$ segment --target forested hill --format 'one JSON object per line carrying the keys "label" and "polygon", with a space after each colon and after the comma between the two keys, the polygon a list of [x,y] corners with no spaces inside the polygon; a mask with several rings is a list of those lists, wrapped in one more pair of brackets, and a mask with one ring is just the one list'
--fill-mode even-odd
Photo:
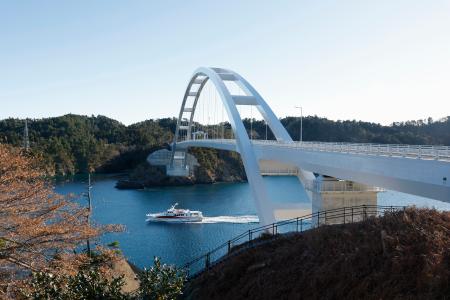
{"label": "forested hill", "polygon": [[[115,120],[102,116],[82,116],[70,114],[59,117],[29,120],[28,125],[30,142],[33,153],[43,156],[49,173],[70,174],[89,171],[112,172],[118,172],[130,169],[141,163],[150,152],[171,142],[176,124],[176,119],[172,118],[149,120],[127,126]],[[317,141],[389,143],[450,145],[450,117],[435,121],[431,119],[398,123],[388,126],[373,123],[353,121],[334,121],[313,116],[303,118],[303,140]],[[0,121],[0,143],[6,143],[21,147],[23,140],[24,120],[11,118]],[[300,118],[288,117],[280,120],[294,139],[299,139]],[[244,122],[248,129],[253,128],[253,137],[265,139],[266,134],[266,125],[261,121],[253,121],[251,125],[247,118]],[[267,136],[269,140],[273,138],[269,128]]]}
{"label": "forested hill", "polygon": [[[368,143],[410,144],[443,145],[450,146],[450,116],[434,121],[430,118],[424,120],[401,122],[396,122],[389,126],[385,126],[374,123],[358,121],[333,121],[328,119],[315,116],[303,117],[303,141],[343,142]],[[287,117],[280,120],[294,140],[299,140],[300,124],[300,119],[295,117]],[[258,138],[265,138],[265,125],[263,121],[253,122],[252,126]],[[246,126],[250,127],[249,120],[246,120]],[[273,138],[269,129],[268,138]]]}
{"label": "forested hill", "polygon": [[[35,154],[43,155],[49,173],[64,174],[71,174],[89,171],[120,172],[133,167],[143,161],[152,148],[163,145],[172,140],[174,130],[176,126],[176,119],[168,119],[150,120],[127,126],[115,120],[102,116],[83,116],[70,114],[59,117],[32,120],[28,120],[29,137],[31,149]],[[16,119],[5,119],[0,122],[0,143],[7,143],[16,146],[21,146],[23,142],[24,120]]]}

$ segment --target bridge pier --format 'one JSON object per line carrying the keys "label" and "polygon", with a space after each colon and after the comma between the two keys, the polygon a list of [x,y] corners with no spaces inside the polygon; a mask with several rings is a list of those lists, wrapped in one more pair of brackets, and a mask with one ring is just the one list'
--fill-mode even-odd
{"label": "bridge pier", "polygon": [[312,214],[316,213],[320,211],[333,210],[340,209],[333,215],[316,217],[312,222],[314,226],[347,223],[359,221],[366,217],[377,214],[369,209],[364,211],[364,214],[360,212],[357,213],[342,209],[357,206],[365,207],[372,207],[377,205],[377,195],[380,189],[351,181],[341,180],[331,177],[326,177],[321,175],[316,178],[314,182],[306,187],[312,193]]}
{"label": "bridge pier", "polygon": [[197,159],[191,154],[187,153],[186,149],[177,150],[174,156],[172,152],[166,149],[162,149],[156,151],[152,153],[147,157],[147,161],[150,165],[157,166],[166,167],[166,174],[169,176],[180,176],[187,177],[193,175],[194,167],[199,165]]}

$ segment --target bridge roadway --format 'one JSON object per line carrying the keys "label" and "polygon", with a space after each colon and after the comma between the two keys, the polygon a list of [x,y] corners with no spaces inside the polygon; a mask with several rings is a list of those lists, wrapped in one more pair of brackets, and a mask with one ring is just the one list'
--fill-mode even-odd
{"label": "bridge roadway", "polygon": [[[292,165],[307,171],[330,176],[345,180],[349,180],[369,185],[434,199],[450,203],[450,147],[440,146],[369,144],[310,142],[287,142],[252,140],[251,143],[257,160],[270,160]],[[189,140],[176,143],[178,149],[186,149],[190,147],[203,147],[234,151],[238,152],[235,140],[225,139],[206,139],[204,140]]]}

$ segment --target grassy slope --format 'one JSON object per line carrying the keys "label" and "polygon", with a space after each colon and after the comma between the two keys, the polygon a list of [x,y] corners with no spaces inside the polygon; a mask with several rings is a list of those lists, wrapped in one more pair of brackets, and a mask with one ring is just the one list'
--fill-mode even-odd
{"label": "grassy slope", "polygon": [[191,282],[186,292],[186,298],[195,299],[386,299],[444,299],[450,295],[450,212],[440,213],[433,210],[408,209],[405,214],[401,212],[389,214],[382,218],[369,220],[362,223],[332,226],[326,226],[287,238],[280,238],[274,242],[251,249],[217,266],[212,270]]}

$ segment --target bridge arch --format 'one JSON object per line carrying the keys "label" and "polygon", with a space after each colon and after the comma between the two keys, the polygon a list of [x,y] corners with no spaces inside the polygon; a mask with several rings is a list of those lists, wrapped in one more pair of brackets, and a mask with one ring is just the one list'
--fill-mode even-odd
{"label": "bridge arch", "polygon": [[[250,140],[236,105],[252,105],[256,107],[270,128],[277,141],[282,142],[292,142],[291,137],[271,109],[257,91],[241,76],[235,72],[227,69],[219,68],[209,68],[201,67],[194,72],[189,82],[184,95],[178,118],[174,139],[172,146],[172,156],[171,163],[172,167],[177,145],[176,144],[181,131],[185,130],[187,139],[191,139],[191,130],[194,116],[200,95],[207,81],[210,80],[215,87],[223,104],[232,128],[236,141],[236,150],[240,153],[251,189],[257,211],[262,224],[269,224],[275,221],[273,209],[262,177],[259,171],[259,165]],[[246,95],[233,95],[226,86],[225,81],[234,81]],[[189,97],[194,97],[192,107],[186,107],[187,101]],[[185,114],[189,122],[187,126],[182,126],[181,124]]]}
{"label": "bridge arch", "polygon": [[[269,201],[267,191],[259,169],[259,160],[269,160],[297,166],[299,181],[304,185],[316,181],[312,172],[359,183],[449,202],[450,188],[447,179],[449,178],[450,146],[404,145],[390,145],[307,142],[293,143],[291,138],[264,100],[248,82],[238,74],[230,70],[217,68],[199,68],[194,73],[187,87],[179,114],[170,162],[166,160],[168,167],[173,166],[180,131],[185,130],[187,139],[191,139],[191,128],[198,100],[203,88],[209,79],[217,90],[230,122],[236,140],[189,140],[178,143],[179,152],[185,155],[186,148],[195,146],[238,151],[241,155],[261,223],[266,224],[275,221],[274,211],[277,205]],[[250,141],[236,105],[252,105],[257,107],[277,140],[268,142]],[[234,81],[246,95],[232,95],[225,82]],[[186,113],[189,114],[188,125],[184,126],[181,121]],[[194,102],[189,103],[190,107],[186,106],[188,97],[193,97]],[[321,189],[312,192],[321,193]],[[313,195],[307,192],[309,199]],[[180,162],[178,155],[176,162]]]}

